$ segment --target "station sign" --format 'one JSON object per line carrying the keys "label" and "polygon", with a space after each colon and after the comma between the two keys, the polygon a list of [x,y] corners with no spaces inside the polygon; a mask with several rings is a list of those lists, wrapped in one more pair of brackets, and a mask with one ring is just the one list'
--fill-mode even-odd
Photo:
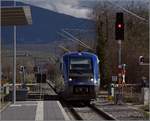
{"label": "station sign", "polygon": [[117,82],[117,76],[112,76],[112,82]]}

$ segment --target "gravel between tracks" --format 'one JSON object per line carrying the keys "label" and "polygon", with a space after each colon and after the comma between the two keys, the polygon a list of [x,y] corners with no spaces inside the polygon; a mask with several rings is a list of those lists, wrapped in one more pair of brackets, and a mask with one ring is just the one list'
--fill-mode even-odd
{"label": "gravel between tracks", "polygon": [[75,108],[73,109],[77,111],[75,112],[79,112],[78,113],[82,118],[84,120],[91,120],[96,121],[105,120],[105,118],[101,116],[96,113],[95,114],[95,110],[94,112],[91,108],[87,107],[84,107],[80,108]]}
{"label": "gravel between tracks", "polygon": [[139,110],[134,109],[125,104],[120,105],[116,105],[112,102],[110,102],[105,98],[98,98],[97,101],[94,102],[95,106],[100,109],[108,113],[116,119],[119,120],[149,120],[145,118],[144,113]]}

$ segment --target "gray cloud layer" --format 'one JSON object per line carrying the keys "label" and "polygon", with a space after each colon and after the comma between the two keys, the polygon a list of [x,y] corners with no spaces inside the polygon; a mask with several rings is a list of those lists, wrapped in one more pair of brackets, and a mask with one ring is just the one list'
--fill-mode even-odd
{"label": "gray cloud layer", "polygon": [[81,7],[80,5],[80,1],[82,0],[18,0],[16,1],[21,1],[32,5],[40,7],[51,10],[57,12],[69,15],[80,18],[84,18],[89,19],[88,16],[89,13],[90,15],[91,9],[89,8]]}
{"label": "gray cloud layer", "polygon": [[92,9],[87,7],[82,7],[85,5],[82,3],[89,1],[95,2],[102,1],[112,1],[110,2],[115,1],[119,2],[128,1],[150,1],[148,0],[17,0],[15,1],[19,1],[23,2],[36,6],[47,9],[60,13],[61,13],[69,15],[80,18],[84,18],[89,19],[88,15],[92,12]]}

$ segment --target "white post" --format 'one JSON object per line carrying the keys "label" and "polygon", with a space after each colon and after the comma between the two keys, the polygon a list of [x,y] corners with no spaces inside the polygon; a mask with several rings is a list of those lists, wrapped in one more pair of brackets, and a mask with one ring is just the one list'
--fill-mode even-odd
{"label": "white post", "polygon": [[149,100],[150,96],[149,89],[148,87],[143,87],[142,90],[141,99],[141,103],[145,105],[149,105],[150,101]]}
{"label": "white post", "polygon": [[111,83],[111,96],[115,97],[114,96],[114,84],[112,85]]}

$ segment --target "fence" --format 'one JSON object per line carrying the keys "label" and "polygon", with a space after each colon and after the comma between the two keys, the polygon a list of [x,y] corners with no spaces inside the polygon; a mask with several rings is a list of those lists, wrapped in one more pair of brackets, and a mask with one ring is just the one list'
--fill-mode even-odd
{"label": "fence", "polygon": [[0,102],[1,100],[0,105],[0,110],[7,101],[5,99],[5,95],[6,97],[9,93],[9,86],[8,85],[4,85],[0,87]]}
{"label": "fence", "polygon": [[[8,100],[9,102],[9,95],[10,93],[13,89],[13,85],[11,84],[4,84],[4,85],[0,87],[0,95],[1,93],[0,98],[1,102],[1,106],[7,102]],[[34,84],[26,84],[26,85],[28,92],[28,93],[37,94],[43,95],[44,93],[44,88],[42,88],[41,84],[36,83]],[[21,89],[19,88],[23,85],[19,84],[16,84],[16,90]]]}
{"label": "fence", "polygon": [[141,103],[141,99],[142,95],[141,86],[136,84],[126,84],[123,88],[123,92],[124,100],[125,102],[140,103]]}
{"label": "fence", "polygon": [[[31,84],[26,84],[25,86],[27,90],[28,95],[27,96],[31,95],[37,97],[41,96],[40,97],[40,100],[43,96],[44,98],[44,95],[55,95],[55,93],[47,83],[33,83]],[[9,96],[13,95],[9,93],[11,92],[12,94],[13,89],[13,85],[11,84],[6,84],[2,86],[1,89],[1,93],[0,91],[1,95],[1,104],[2,104],[8,101],[8,99],[9,101],[11,97]],[[18,95],[20,90],[21,92],[23,88],[22,89],[23,85],[21,84],[16,84],[16,95],[18,91]],[[19,99],[19,96],[18,97]]]}

